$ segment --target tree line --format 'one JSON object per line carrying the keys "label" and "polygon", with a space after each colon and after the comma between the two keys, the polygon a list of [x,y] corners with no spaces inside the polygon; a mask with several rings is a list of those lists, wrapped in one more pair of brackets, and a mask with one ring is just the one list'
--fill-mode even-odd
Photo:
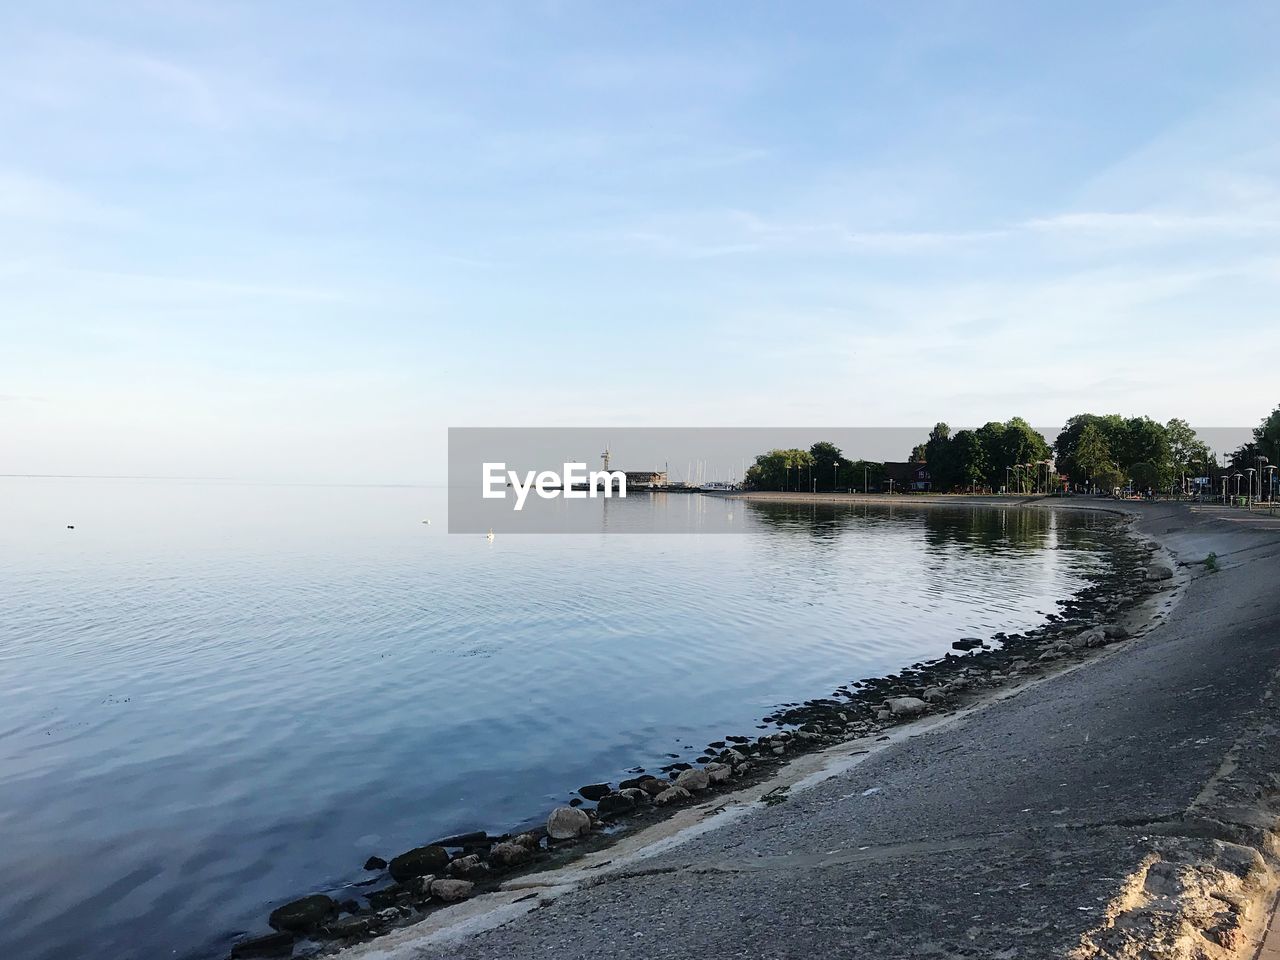
{"label": "tree line", "polygon": [[[1187,483],[1188,477],[1211,476],[1218,471],[1214,454],[1186,421],[1176,418],[1162,424],[1144,416],[1080,414],[1070,418],[1052,445],[1022,417],[953,432],[941,421],[931,431],[928,440],[911,450],[910,461],[926,465],[933,491],[1000,489],[1023,492],[1057,489],[1065,476],[1074,487],[1108,491],[1131,484],[1137,490],[1166,491]],[[884,463],[846,458],[836,445],[823,441],[804,449],[777,449],[757,456],[743,479],[748,487],[764,490],[822,491],[879,489],[886,477]],[[1241,473],[1263,461],[1280,465],[1280,409],[1279,405],[1253,430],[1253,440],[1229,454],[1229,470]]]}
{"label": "tree line", "polygon": [[753,489],[775,491],[818,491],[878,489],[885,479],[884,465],[880,462],[847,459],[835,444],[823,441],[814,444],[808,449],[775,449],[756,457],[754,464],[747,469],[744,479],[745,485]]}

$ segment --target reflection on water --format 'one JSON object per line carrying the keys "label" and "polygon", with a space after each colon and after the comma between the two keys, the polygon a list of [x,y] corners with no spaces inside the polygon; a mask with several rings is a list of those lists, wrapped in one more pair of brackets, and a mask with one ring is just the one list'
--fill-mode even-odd
{"label": "reflection on water", "polygon": [[608,505],[610,529],[638,529],[655,510],[708,530],[741,525],[742,536],[445,536],[443,494],[429,489],[253,486],[208,483],[8,480],[0,491],[0,700],[0,871],[0,955],[26,958],[223,956],[236,933],[261,926],[269,901],[358,882],[369,854],[387,856],[445,834],[483,828],[501,831],[537,817],[576,786],[689,752],[729,733],[749,732],[776,704],[828,694],[837,685],[939,655],[958,637],[1025,630],[1107,564],[1111,521],[1047,511],[779,504],[691,496],[630,499]]}

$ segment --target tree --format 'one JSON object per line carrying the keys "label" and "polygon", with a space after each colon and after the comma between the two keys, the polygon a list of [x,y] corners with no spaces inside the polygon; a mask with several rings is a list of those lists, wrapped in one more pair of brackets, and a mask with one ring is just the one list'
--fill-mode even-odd
{"label": "tree", "polygon": [[1102,416],[1094,414],[1080,414],[1070,418],[1054,442],[1054,451],[1059,470],[1066,473],[1076,482],[1081,482],[1092,473],[1079,460],[1077,450],[1085,430],[1092,425],[1096,436],[1100,436],[1106,441],[1110,458],[1115,460],[1123,456],[1118,444],[1125,432],[1125,419],[1116,414]]}
{"label": "tree", "polygon": [[797,490],[802,488],[801,475],[803,470],[813,466],[813,458],[810,452],[797,449],[776,449],[756,457],[755,463],[748,469],[744,480],[747,486],[762,490]]}
{"label": "tree", "polygon": [[878,489],[882,487],[885,479],[884,463],[862,460],[847,462],[840,472],[839,486],[866,491],[870,489]]}
{"label": "tree", "polygon": [[1261,423],[1253,432],[1254,442],[1258,449],[1260,454],[1267,457],[1273,463],[1280,463],[1280,406],[1277,406]]}
{"label": "tree", "polygon": [[1198,475],[1207,473],[1213,462],[1212,454],[1206,444],[1200,441],[1193,428],[1184,420],[1173,418],[1166,423],[1165,430],[1170,452],[1170,470],[1176,476],[1181,477],[1184,493],[1186,486],[1186,474],[1193,472]]}
{"label": "tree", "polygon": [[1167,478],[1167,472],[1158,464],[1148,461],[1143,461],[1131,465],[1130,474],[1135,490],[1142,491],[1150,490],[1154,492],[1161,490]]}
{"label": "tree", "polygon": [[994,488],[1005,484],[1015,466],[1031,463],[1040,463],[1050,458],[1051,449],[1043,436],[1020,417],[1014,417],[1004,423],[990,422],[976,431],[982,443],[987,472],[985,482]]}
{"label": "tree", "polygon": [[819,490],[833,490],[838,484],[838,474],[841,467],[847,463],[840,449],[830,442],[821,441],[812,445],[809,452],[812,462],[813,475]]}
{"label": "tree", "polygon": [[1107,490],[1119,484],[1114,475],[1119,473],[1109,444],[1101,426],[1095,422],[1085,423],[1080,433],[1071,457],[1075,464],[1073,475],[1077,482],[1090,481],[1095,488]]}
{"label": "tree", "polygon": [[957,432],[951,442],[954,461],[954,485],[962,485],[971,489],[985,484],[989,469],[989,465],[981,438],[976,431],[962,430]]}

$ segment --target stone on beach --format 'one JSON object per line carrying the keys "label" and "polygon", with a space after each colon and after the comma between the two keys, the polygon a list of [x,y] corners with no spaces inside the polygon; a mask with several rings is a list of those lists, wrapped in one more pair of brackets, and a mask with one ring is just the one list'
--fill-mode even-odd
{"label": "stone on beach", "polygon": [[663,806],[683,800],[692,798],[692,794],[687,790],[680,786],[672,786],[656,796],[654,802],[659,805]]}
{"label": "stone on beach", "polygon": [[1154,563],[1148,568],[1147,575],[1147,579],[1155,581],[1165,581],[1173,578],[1174,572],[1172,568],[1166,564],[1158,563]]}
{"label": "stone on beach", "polygon": [[672,786],[671,782],[666,780],[662,780],[655,777],[644,780],[638,787],[651,796],[656,796],[661,794]]}
{"label": "stone on beach", "polygon": [[608,795],[611,791],[609,784],[605,783],[587,785],[579,788],[578,793],[588,801],[596,802]]}
{"label": "stone on beach", "polygon": [[697,792],[707,789],[710,784],[709,774],[705,770],[695,769],[691,769],[680,772],[675,781],[676,786],[692,792]]}
{"label": "stone on beach", "polygon": [[714,783],[718,783],[726,781],[730,779],[732,775],[732,767],[724,763],[714,762],[707,765],[705,769],[710,781]]}
{"label": "stone on beach", "polygon": [[450,858],[446,850],[437,844],[412,849],[392,859],[389,865],[389,871],[395,880],[402,883],[408,880],[428,874],[441,872],[447,867]]}
{"label": "stone on beach", "polygon": [[549,815],[546,826],[548,836],[554,840],[568,840],[589,833],[591,829],[591,820],[585,812],[572,807],[562,807],[557,808]]}
{"label": "stone on beach", "polygon": [[531,858],[532,854],[530,849],[524,845],[508,841],[495,844],[489,852],[489,860],[492,865],[503,868],[515,866],[525,862]]}
{"label": "stone on beach", "polygon": [[268,922],[274,929],[290,931],[304,931],[314,928],[337,912],[337,904],[333,899],[325,895],[318,894],[301,898],[279,907],[270,914]]}
{"label": "stone on beach", "polygon": [[381,870],[387,867],[387,862],[381,858],[376,856],[370,856],[366,861],[363,868],[367,871]]}
{"label": "stone on beach", "polygon": [[469,898],[474,888],[474,884],[468,881],[455,879],[438,879],[430,884],[430,894],[437,899],[447,903],[453,903]]}
{"label": "stone on beach", "polygon": [[455,878],[464,879],[473,879],[488,872],[488,866],[478,854],[471,854],[454,860],[448,865],[448,873]]}
{"label": "stone on beach", "polygon": [[892,716],[916,716],[927,711],[928,705],[924,700],[914,697],[899,697],[886,700],[886,707]]}
{"label": "stone on beach", "polygon": [[636,805],[633,799],[622,794],[611,794],[599,799],[596,810],[599,816],[606,817],[631,811]]}

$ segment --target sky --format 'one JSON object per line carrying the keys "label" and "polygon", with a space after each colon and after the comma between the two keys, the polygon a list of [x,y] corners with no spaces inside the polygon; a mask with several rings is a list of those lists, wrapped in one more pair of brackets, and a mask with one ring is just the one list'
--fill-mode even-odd
{"label": "sky", "polygon": [[1082,411],[1183,417],[1200,426],[1253,425],[1280,400],[1280,4],[1176,3],[410,3],[49,2],[0,6],[0,473],[193,476],[312,482],[429,482],[442,478],[448,426],[967,426],[1017,415],[1049,428]]}

